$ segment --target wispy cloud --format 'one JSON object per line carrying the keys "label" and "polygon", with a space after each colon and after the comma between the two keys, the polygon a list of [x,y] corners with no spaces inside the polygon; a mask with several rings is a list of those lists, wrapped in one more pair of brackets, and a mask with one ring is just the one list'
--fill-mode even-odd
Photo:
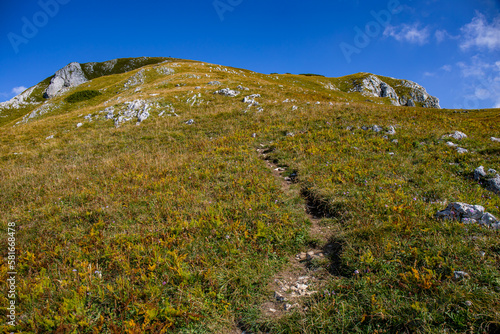
{"label": "wispy cloud", "polygon": [[416,23],[411,25],[404,24],[397,26],[388,25],[384,32],[384,36],[388,37],[389,36],[395,39],[400,42],[406,42],[414,44],[423,45],[427,43],[429,39],[430,34],[429,27],[419,28],[420,24]]}
{"label": "wispy cloud", "polygon": [[490,24],[483,14],[476,12],[476,15],[470,23],[461,28],[462,38],[460,45],[461,49],[466,50],[475,47],[491,51],[500,50],[500,14]]}
{"label": "wispy cloud", "polygon": [[451,72],[452,70],[452,66],[450,65],[443,65],[440,69],[447,72]]}
{"label": "wispy cloud", "polygon": [[435,31],[434,36],[435,37],[438,44],[439,44],[448,39],[455,40],[459,39],[460,37],[459,35],[457,36],[450,34],[447,30],[441,29],[439,29]]}
{"label": "wispy cloud", "polygon": [[480,59],[479,56],[474,56],[470,63],[461,62],[457,63],[463,77],[468,79],[468,98],[480,100],[493,100],[495,108],[500,108],[500,60],[493,63],[486,62]]}
{"label": "wispy cloud", "polygon": [[18,95],[25,91],[28,88],[23,86],[19,86],[17,87],[12,88],[11,93],[16,94],[14,95]]}

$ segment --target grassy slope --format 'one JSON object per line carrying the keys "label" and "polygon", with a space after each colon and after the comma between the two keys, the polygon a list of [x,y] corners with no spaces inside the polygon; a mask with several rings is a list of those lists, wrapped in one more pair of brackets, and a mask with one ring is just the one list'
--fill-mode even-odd
{"label": "grassy slope", "polygon": [[[0,137],[0,162],[2,227],[6,230],[7,222],[17,222],[19,330],[26,332],[62,332],[157,333],[163,330],[186,333],[219,333],[239,322],[244,328],[275,333],[378,332],[460,332],[498,329],[500,318],[500,251],[499,232],[457,223],[435,221],[432,214],[445,207],[444,201],[461,201],[485,206],[488,211],[500,217],[500,199],[470,180],[470,172],[479,165],[500,170],[499,144],[488,140],[500,134],[499,110],[455,114],[448,111],[366,104],[361,94],[347,94],[322,88],[326,78],[286,75],[263,75],[243,70],[244,76],[217,70],[217,65],[181,62],[174,75],[161,76],[150,66],[146,67],[147,80],[141,91],[123,89],[124,82],[138,71],[102,77],[72,90],[98,89],[104,94],[84,103],[64,104],[64,95],[52,101],[60,107],[22,126],[3,125]],[[317,199],[332,216],[321,221],[337,232],[330,239],[342,246],[342,252],[329,259],[313,263],[331,273],[324,283],[326,290],[305,301],[309,311],[293,311],[281,318],[268,319],[260,314],[260,304],[271,296],[265,284],[297,251],[306,249],[309,239],[300,196],[288,197],[255,151],[263,145],[271,150],[274,160],[299,172],[297,187]],[[116,129],[111,120],[95,120],[75,129],[84,116],[119,102],[104,103],[122,96],[121,102],[150,97],[153,92],[161,103],[172,103],[180,117],[151,117],[138,127],[132,122]],[[234,89],[240,83],[259,95],[264,111],[258,114],[255,107],[245,114],[242,100],[211,94],[217,87],[205,85],[215,79]],[[440,136],[458,129],[470,136],[460,144],[475,153],[460,155],[445,145]],[[397,124],[397,145],[370,131],[357,130],[357,126],[376,124],[385,126]],[[454,270],[466,270],[472,278],[456,282],[451,279]],[[195,93],[201,93],[204,101],[191,107],[184,101]],[[8,267],[3,262],[0,276],[5,280]],[[6,257],[7,249],[5,237],[0,248]],[[6,305],[5,293],[0,295],[0,305]],[[298,100],[293,103],[280,103],[286,98]],[[194,119],[196,124],[186,125],[185,120]],[[189,74],[198,74],[202,79],[189,78]],[[292,104],[300,108],[292,112]]]}

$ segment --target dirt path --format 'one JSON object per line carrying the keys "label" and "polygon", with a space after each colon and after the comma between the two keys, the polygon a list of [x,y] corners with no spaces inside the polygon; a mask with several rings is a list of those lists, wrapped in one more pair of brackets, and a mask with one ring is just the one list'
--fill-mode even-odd
{"label": "dirt path", "polygon": [[[300,194],[304,199],[303,206],[304,214],[311,223],[309,234],[312,240],[317,240],[315,247],[311,247],[304,252],[297,254],[289,259],[287,267],[277,274],[275,276],[268,285],[268,289],[270,293],[268,301],[262,304],[261,310],[264,315],[270,317],[280,317],[290,310],[307,311],[307,307],[304,303],[308,297],[320,291],[325,276],[330,276],[330,273],[321,266],[316,266],[312,264],[316,261],[329,261],[328,258],[329,253],[335,251],[334,246],[328,243],[331,232],[329,227],[322,225],[321,211],[302,194]],[[265,149],[258,149],[257,151],[278,181],[280,181],[283,192],[291,196],[296,196],[300,191],[295,184],[297,176],[292,173],[291,177],[284,177],[286,169],[278,166],[271,161]]]}
{"label": "dirt path", "polygon": [[[304,215],[311,223],[309,234],[310,238],[317,241],[315,245],[304,251],[289,258],[287,267],[275,275],[267,285],[267,289],[269,293],[268,300],[261,305],[261,312],[265,317],[280,318],[287,312],[296,311],[303,312],[307,311],[307,299],[314,294],[320,292],[325,278],[332,275],[322,266],[314,266],[315,261],[324,261],[329,262],[328,255],[338,250],[336,244],[329,244],[329,238],[333,231],[327,226],[322,226],[322,212],[310,201],[300,191],[295,183],[297,176],[284,176],[286,168],[280,167],[273,163],[267,154],[268,152],[264,147],[256,150],[274,176],[280,183],[283,192],[290,196],[300,196],[304,199],[303,206]],[[236,326],[229,334],[251,334]]]}

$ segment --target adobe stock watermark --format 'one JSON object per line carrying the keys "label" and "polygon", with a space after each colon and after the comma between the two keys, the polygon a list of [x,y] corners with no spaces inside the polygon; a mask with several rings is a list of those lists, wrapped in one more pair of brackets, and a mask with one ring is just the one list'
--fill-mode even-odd
{"label": "adobe stock watermark", "polygon": [[378,12],[372,10],[370,13],[374,20],[367,23],[363,30],[357,26],[353,27],[356,34],[353,40],[354,45],[343,42],[339,44],[339,46],[348,64],[353,60],[351,59],[352,55],[361,53],[361,50],[369,46],[372,39],[377,37],[384,32],[385,28],[390,24],[393,16],[402,12],[402,7],[399,0],[388,0],[387,9],[384,9]]}
{"label": "adobe stock watermark", "polygon": [[218,15],[221,22],[224,21],[224,15],[227,11],[231,12],[244,1],[242,0],[214,0],[213,5],[214,8]]}
{"label": "adobe stock watermark", "polygon": [[28,44],[31,39],[35,38],[41,28],[45,27],[49,23],[50,19],[55,17],[59,13],[60,5],[67,5],[72,0],[39,0],[38,5],[41,9],[32,16],[31,20],[25,16],[21,18],[22,24],[20,31],[20,34],[13,32],[8,33],[7,37],[15,53],[19,53],[19,46],[22,44]]}
{"label": "adobe stock watermark", "polygon": [[7,313],[7,325],[10,327],[16,327],[16,313],[17,291],[17,282],[16,259],[16,226],[15,222],[9,222],[8,225],[7,237],[8,243],[8,252],[7,281],[8,288],[6,297],[8,305],[5,306]]}

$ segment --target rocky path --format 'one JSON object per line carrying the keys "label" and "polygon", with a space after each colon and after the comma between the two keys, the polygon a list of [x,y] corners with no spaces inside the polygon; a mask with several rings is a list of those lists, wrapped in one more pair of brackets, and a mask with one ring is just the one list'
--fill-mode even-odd
{"label": "rocky path", "polygon": [[[329,237],[332,233],[329,227],[321,225],[321,211],[303,195],[295,184],[297,175],[285,176],[286,169],[275,164],[268,156],[269,151],[264,148],[256,150],[280,184],[284,193],[290,196],[302,196],[304,200],[303,205],[304,215],[311,223],[309,234],[311,240],[316,241],[305,251],[290,257],[288,264],[283,270],[276,274],[268,284],[267,289],[269,293],[268,300],[261,305],[262,314],[267,317],[279,318],[287,312],[294,311],[304,312],[308,311],[307,298],[321,291],[323,279],[331,274],[322,266],[317,267],[313,266],[313,261],[329,261],[329,254],[337,251],[335,244],[329,244]],[[231,333],[246,334],[251,334],[240,329],[236,329]]]}

